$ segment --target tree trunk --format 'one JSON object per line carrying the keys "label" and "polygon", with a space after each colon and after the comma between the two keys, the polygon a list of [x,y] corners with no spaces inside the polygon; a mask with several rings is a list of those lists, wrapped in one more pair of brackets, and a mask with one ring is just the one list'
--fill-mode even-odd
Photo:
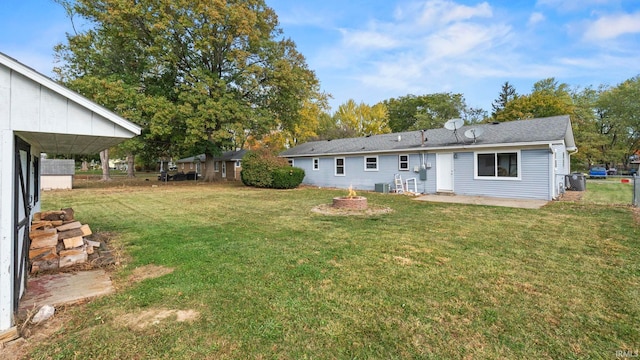
{"label": "tree trunk", "polygon": [[215,181],[214,156],[206,153],[205,158],[205,163],[204,161],[205,168],[205,172],[204,181],[207,182],[211,182]]}
{"label": "tree trunk", "polygon": [[104,181],[109,181],[111,180],[110,176],[109,161],[109,151],[110,150],[106,149],[100,152],[100,157],[102,168],[102,176],[101,180]]}
{"label": "tree trunk", "polygon": [[132,178],[135,177],[135,171],[134,173],[135,167],[135,155],[130,153],[128,154],[127,155],[127,176],[128,178]]}

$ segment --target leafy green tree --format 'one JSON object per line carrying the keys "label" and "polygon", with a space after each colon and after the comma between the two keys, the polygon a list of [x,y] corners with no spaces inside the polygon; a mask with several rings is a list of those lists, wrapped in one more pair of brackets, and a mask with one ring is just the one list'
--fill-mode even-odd
{"label": "leafy green tree", "polygon": [[602,162],[602,150],[606,145],[608,141],[605,136],[599,130],[598,121],[598,117],[596,112],[597,102],[604,89],[600,88],[587,87],[582,89],[575,89],[571,94],[574,106],[574,115],[571,117],[574,136],[579,151],[571,157],[572,167],[584,170],[593,164]]}
{"label": "leafy green tree", "polygon": [[602,159],[612,165],[621,163],[628,166],[630,156],[634,154],[640,147],[640,74],[625,81],[618,85],[603,92],[599,97],[597,103],[597,110],[598,118],[597,124],[599,133],[606,136],[608,140],[607,144],[602,147]]}
{"label": "leafy green tree", "polygon": [[[398,98],[387,99],[383,102],[387,108],[389,115],[389,126],[393,132],[398,132],[410,130],[429,129],[442,127],[447,120],[454,118],[463,118],[465,114],[470,114],[462,94],[446,93],[437,93],[419,96],[409,95]],[[476,112],[482,114],[482,111],[478,109]]]}
{"label": "leafy green tree", "polygon": [[532,94],[519,96],[506,103],[503,109],[499,112],[495,113],[494,120],[502,122],[523,119],[554,116],[559,115],[572,115],[575,111],[568,85],[564,84],[558,84],[554,78],[548,78],[540,81],[534,84]]}
{"label": "leafy green tree", "polygon": [[353,99],[349,99],[346,103],[342,104],[334,114],[335,123],[347,129],[351,129],[356,136],[363,136],[389,133],[387,108],[382,104],[377,104],[372,107],[362,102],[358,105]]}
{"label": "leafy green tree", "polygon": [[206,180],[213,179],[213,156],[221,151],[242,146],[249,136],[259,137],[275,130],[291,130],[303,120],[300,113],[306,101],[313,101],[320,96],[318,81],[291,40],[283,37],[275,12],[261,0],[231,0],[225,1],[191,0],[76,0],[72,3],[65,0],[58,0],[66,5],[69,13],[87,20],[92,25],[91,29],[68,36],[66,44],[58,46],[57,53],[63,62],[58,71],[60,79],[68,84],[87,77],[124,84],[125,89],[133,89],[143,96],[145,107],[136,107],[143,122],[146,148],[158,152],[155,156],[163,156],[163,152],[178,153],[204,152],[206,156]]}

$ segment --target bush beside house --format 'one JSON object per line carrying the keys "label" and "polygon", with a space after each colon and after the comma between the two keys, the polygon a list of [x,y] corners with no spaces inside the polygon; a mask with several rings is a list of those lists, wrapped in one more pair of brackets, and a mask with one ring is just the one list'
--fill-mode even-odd
{"label": "bush beside house", "polygon": [[277,156],[265,150],[259,150],[257,151],[250,151],[245,154],[242,159],[242,164],[241,179],[244,185],[265,188],[290,189],[299,186],[304,178],[304,169],[291,167],[286,159]]}

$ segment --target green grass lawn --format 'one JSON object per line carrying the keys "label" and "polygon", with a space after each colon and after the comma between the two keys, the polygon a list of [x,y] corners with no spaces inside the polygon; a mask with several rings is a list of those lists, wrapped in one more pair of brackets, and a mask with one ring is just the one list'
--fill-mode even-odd
{"label": "green grass lawn", "polygon": [[[150,187],[158,181],[141,186],[119,186],[110,188],[47,192],[43,194],[44,210],[73,206],[78,220],[91,225],[93,231],[112,234],[113,241],[128,259],[114,274],[117,293],[65,311],[70,318],[63,329],[32,350],[31,358],[64,359],[131,359],[135,358],[180,359],[294,359],[521,358],[614,358],[618,351],[640,349],[640,236],[630,208],[586,199],[608,190],[590,183],[583,202],[555,202],[539,210],[418,202],[406,196],[365,193],[371,206],[391,207],[392,213],[369,216],[332,216],[316,214],[311,209],[347,192],[309,188],[280,191],[210,184]],[[182,322],[167,319],[144,327],[125,321],[150,310],[192,310],[199,314],[195,320]],[[171,274],[138,282],[128,281],[133,270],[149,263],[175,269]]]}

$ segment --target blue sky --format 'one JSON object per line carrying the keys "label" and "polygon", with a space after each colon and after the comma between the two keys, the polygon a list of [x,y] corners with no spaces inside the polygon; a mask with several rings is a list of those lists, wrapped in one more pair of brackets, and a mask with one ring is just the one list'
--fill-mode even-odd
{"label": "blue sky", "polygon": [[[322,90],[334,96],[330,102],[333,111],[349,99],[372,105],[385,99],[411,94],[418,95],[440,92],[463,93],[469,106],[483,108],[490,112],[492,100],[496,99],[503,83],[508,80],[520,94],[529,93],[535,81],[551,77],[575,87],[615,85],[640,73],[640,0],[491,0],[486,1],[412,0],[265,0],[278,14],[284,34],[293,40],[321,82]],[[62,8],[51,0],[0,0],[0,51],[49,76],[53,67],[53,45],[65,40],[65,32],[71,31],[71,25]]]}

